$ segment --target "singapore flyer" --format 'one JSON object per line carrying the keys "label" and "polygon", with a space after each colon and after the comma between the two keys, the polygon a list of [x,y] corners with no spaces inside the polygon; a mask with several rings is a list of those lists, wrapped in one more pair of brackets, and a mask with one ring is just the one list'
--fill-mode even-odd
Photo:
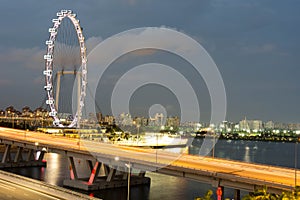
{"label": "singapore flyer", "polygon": [[[78,19],[76,19],[76,14],[69,10],[62,10],[56,14],[58,18],[52,19],[53,26],[48,30],[50,35],[48,40],[46,42],[47,48],[47,52],[44,56],[45,64],[45,70],[42,72],[45,77],[45,84],[44,88],[47,94],[47,98],[46,103],[50,108],[49,116],[53,117],[53,125],[57,127],[79,127],[79,124],[82,113],[82,109],[84,105],[84,99],[86,94],[87,74],[87,65],[86,50],[83,33]],[[75,92],[76,97],[76,101],[70,102],[74,84],[76,84],[77,88]],[[68,122],[66,122],[66,115],[68,112]],[[70,84],[70,78],[72,82]]]}

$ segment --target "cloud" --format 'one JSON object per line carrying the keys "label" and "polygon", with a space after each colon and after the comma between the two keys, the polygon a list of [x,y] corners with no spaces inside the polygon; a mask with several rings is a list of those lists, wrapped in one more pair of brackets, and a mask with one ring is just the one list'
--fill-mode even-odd
{"label": "cloud", "polygon": [[[46,54],[46,47],[45,45],[45,49],[37,48],[39,47],[27,48],[13,48],[9,49],[1,48],[0,57],[0,62],[3,68],[4,67],[11,67],[23,69],[42,70],[44,67],[44,62],[43,55]],[[91,50],[102,41],[102,37],[91,37],[86,40],[86,45],[88,53]]]}
{"label": "cloud", "polygon": [[0,87],[6,87],[12,85],[13,82],[11,80],[5,79],[0,79]]}
{"label": "cloud", "polygon": [[85,43],[87,50],[87,54],[93,50],[91,49],[94,49],[99,43],[103,41],[102,37],[100,36],[94,37],[96,36],[93,36],[89,38],[85,41]]}
{"label": "cloud", "polygon": [[242,47],[242,51],[248,54],[257,54],[266,53],[270,53],[274,52],[278,50],[277,46],[274,44],[270,44],[268,43],[266,44],[247,46]]}
{"label": "cloud", "polygon": [[3,67],[10,67],[23,66],[24,68],[31,69],[41,69],[42,66],[44,66],[43,54],[45,54],[46,50],[43,50],[37,47],[33,47],[35,48],[23,48],[25,49],[20,48],[16,48],[10,49],[0,54],[0,62]]}
{"label": "cloud", "polygon": [[[164,49],[172,49],[174,53],[174,51],[185,53],[189,53],[196,58],[200,55],[194,55],[193,48],[195,48],[177,40],[179,39],[177,34],[169,35],[163,34],[166,30],[170,30],[170,28],[166,29],[167,28],[163,27],[151,27],[136,29],[132,29],[113,36],[107,39],[105,43],[100,43],[102,44],[93,50],[93,55],[99,54],[97,52],[103,48],[105,48],[105,51],[100,53],[97,57],[97,64],[101,65],[102,64],[109,62],[110,57],[114,57],[118,58],[128,52],[135,50],[134,55],[141,55],[139,56],[147,55],[155,53],[159,49],[149,49],[152,48],[148,46],[150,40],[151,46],[157,46],[164,47]],[[135,49],[136,45],[140,47],[139,49]],[[177,41],[173,43],[169,41]]]}

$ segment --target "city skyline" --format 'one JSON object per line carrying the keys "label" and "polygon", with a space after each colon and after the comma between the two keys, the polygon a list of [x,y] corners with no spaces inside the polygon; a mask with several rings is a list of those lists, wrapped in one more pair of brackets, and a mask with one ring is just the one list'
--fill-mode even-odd
{"label": "city skyline", "polygon": [[[210,124],[209,122],[199,121],[180,121],[180,118],[177,116],[168,116],[161,113],[152,113],[152,115],[146,116],[133,116],[129,113],[121,113],[117,116],[113,116],[105,114],[99,112],[95,114],[90,113],[85,119],[97,119],[99,123],[106,122],[109,126],[114,124],[122,126],[149,126],[168,127],[191,126],[197,127],[199,126],[203,128],[210,127],[226,127],[233,130],[237,124],[239,130],[255,130],[257,131],[267,129],[295,130],[300,131],[300,122],[293,123],[287,122],[274,121],[271,119],[264,121],[260,119],[255,118],[251,119],[244,118],[237,121],[226,120],[216,124]],[[51,118],[48,114],[47,109],[40,107],[32,109],[27,106],[23,107],[22,110],[16,110],[14,106],[10,106],[4,109],[0,108],[0,117],[10,118],[15,117],[43,118],[47,119]],[[72,114],[65,113],[61,113],[58,115],[63,116],[62,119],[68,119]]]}
{"label": "city skyline", "polygon": [[[37,107],[41,105],[45,95],[43,71],[44,67],[44,61],[42,57],[46,50],[45,42],[48,36],[48,29],[51,25],[51,19],[55,17],[56,12],[64,8],[71,9],[76,12],[83,28],[86,40],[88,52],[101,41],[115,34],[132,28],[152,26],[159,27],[170,27],[183,32],[197,40],[208,52],[217,65],[223,78],[227,97],[227,120],[236,121],[243,119],[245,115],[250,119],[260,119],[264,121],[299,122],[300,109],[298,105],[300,98],[300,85],[298,80],[300,57],[298,56],[300,39],[298,40],[300,16],[297,9],[296,1],[285,2],[277,1],[235,1],[227,2],[219,0],[209,1],[167,1],[163,2],[155,1],[139,1],[122,0],[114,2],[108,2],[90,1],[90,5],[79,1],[68,1],[52,3],[48,2],[43,3],[32,1],[31,3],[7,1],[0,8],[2,15],[0,22],[4,28],[1,32],[0,45],[0,65],[1,69],[0,80],[0,107],[4,109],[13,104],[18,110],[27,105],[31,107]],[[115,69],[121,66],[128,66],[147,61],[158,60],[163,56],[164,62],[173,65],[180,63],[180,68],[185,68],[185,64],[178,60],[173,61],[171,56],[149,51],[137,54],[124,56],[112,67],[108,77],[116,74]],[[200,93],[202,104],[201,110],[204,121],[209,121],[210,105],[209,96],[202,82]],[[142,90],[134,96],[138,99],[136,112],[143,112],[137,109],[143,108],[143,104],[138,104],[145,101],[145,91]],[[157,88],[153,87],[147,90],[151,94],[156,94]],[[196,80],[191,76],[191,81]],[[171,105],[177,105],[173,101]]]}

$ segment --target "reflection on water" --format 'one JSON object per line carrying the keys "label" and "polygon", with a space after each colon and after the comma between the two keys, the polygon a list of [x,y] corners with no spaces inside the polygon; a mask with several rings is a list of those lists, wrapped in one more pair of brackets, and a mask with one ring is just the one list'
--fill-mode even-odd
{"label": "reflection on water", "polygon": [[251,157],[250,159],[249,151],[250,147],[246,146],[245,148],[245,152],[244,159],[242,159],[246,162],[251,162]]}
{"label": "reflection on water", "polygon": [[[295,143],[280,143],[272,142],[252,141],[218,140],[214,149],[215,150],[214,157],[257,163],[268,164],[282,166],[291,168],[295,166]],[[147,173],[146,175],[151,178],[151,186],[137,186],[131,187],[131,199],[167,200],[171,200],[193,199],[198,196],[203,196],[208,189],[216,190],[216,188],[212,188],[210,185],[181,178],[151,173]],[[62,186],[63,180],[69,178],[69,166],[67,158],[61,155],[53,153],[48,153],[44,156],[47,161],[47,168],[41,168],[37,167],[29,168],[18,168],[7,170],[9,171],[29,177],[44,181],[51,184]],[[127,188],[120,188],[116,189],[110,189],[89,193],[88,194],[107,200],[126,200],[127,196]],[[203,139],[195,139],[192,144],[188,149],[189,154],[199,155],[203,149],[201,151],[201,146],[203,143]],[[78,159],[74,159],[79,173],[83,177],[87,177],[87,165],[85,161]],[[233,197],[233,190],[225,188],[225,197]],[[298,148],[298,155],[300,155],[300,148]],[[176,153],[181,150],[176,149]],[[207,152],[211,155],[212,155],[212,152]],[[300,166],[299,162],[296,166]]]}
{"label": "reflection on water", "polygon": [[[215,157],[224,158],[226,159],[237,160],[248,162],[265,164],[279,166],[294,168],[295,164],[295,143],[270,142],[258,141],[251,141],[229,140],[230,141],[224,140],[218,140],[214,149],[215,151]],[[190,154],[198,155],[200,151],[200,148],[203,142],[203,139],[195,139],[192,145],[189,149]],[[300,148],[297,148],[298,152],[298,155],[300,155]],[[300,160],[299,158],[297,166],[300,166]]]}
{"label": "reflection on water", "polygon": [[68,170],[68,162],[67,158],[59,154],[53,153],[47,153],[44,158],[47,162],[47,167],[45,168],[46,169],[42,168],[44,171],[43,176],[44,176],[43,179],[44,181],[53,185],[61,185],[63,184],[63,180],[69,177]]}

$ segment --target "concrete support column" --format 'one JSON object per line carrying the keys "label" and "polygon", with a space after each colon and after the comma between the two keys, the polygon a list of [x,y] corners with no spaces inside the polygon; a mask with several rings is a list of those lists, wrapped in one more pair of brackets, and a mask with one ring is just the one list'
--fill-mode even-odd
{"label": "concrete support column", "polygon": [[10,153],[11,145],[7,144],[5,146],[5,151],[2,158],[2,163],[5,163],[7,161],[11,161],[11,157]]}
{"label": "concrete support column", "polygon": [[108,176],[110,172],[110,167],[107,165],[103,163],[104,170],[105,176]]}
{"label": "concrete support column", "polygon": [[[91,160],[86,160],[88,167],[90,170],[91,173],[93,169],[93,164]],[[100,164],[100,166],[101,166],[101,165]]]}
{"label": "concrete support column", "polygon": [[221,199],[224,200],[224,186],[220,186],[222,191]]}
{"label": "concrete support column", "polygon": [[219,200],[223,200],[224,198],[224,187],[222,186],[218,186],[217,189],[216,193],[217,195],[217,199]]}
{"label": "concrete support column", "polygon": [[234,200],[240,200],[240,190],[239,189],[235,189],[234,192]]}
{"label": "concrete support column", "polygon": [[143,177],[145,177],[146,172],[141,170],[138,175],[138,176]]}
{"label": "concrete support column", "polygon": [[127,180],[128,176],[128,172],[127,174],[125,167],[118,167],[118,175],[121,175],[122,179],[123,180]]}
{"label": "concrete support column", "polygon": [[74,158],[72,157],[68,157],[70,165],[69,164],[70,176],[71,180],[77,180],[78,178],[78,177],[74,161]]}
{"label": "concrete support column", "polygon": [[[145,177],[145,170],[141,170],[136,174],[129,174],[129,170],[132,171],[131,165],[128,165],[126,169],[124,165],[117,166],[109,165],[101,162],[90,160],[84,160],[87,164],[88,168],[87,167],[87,172],[91,172],[89,177],[86,177],[78,179],[74,163],[74,157],[68,157],[70,164],[70,179],[64,180],[64,186],[72,187],[89,191],[92,190],[106,189],[111,188],[124,187],[129,185],[128,182],[130,182],[130,185],[140,185],[145,184],[150,185],[150,178]],[[98,177],[100,172],[100,170],[105,172],[105,176]],[[126,171],[127,168],[127,172]]]}
{"label": "concrete support column", "polygon": [[27,155],[26,159],[27,163],[29,161],[34,161],[35,160],[33,152],[34,150],[33,149],[29,149]]}
{"label": "concrete support column", "polygon": [[97,161],[95,164],[90,176],[88,183],[89,184],[93,184],[94,182],[97,178],[100,170],[101,165],[102,164]]}
{"label": "concrete support column", "polygon": [[38,156],[38,161],[42,161],[46,152],[47,151],[41,151],[39,157]]}
{"label": "concrete support column", "polygon": [[109,182],[113,180],[115,175],[116,171],[114,168],[110,168],[110,171],[107,177],[106,181]]}
{"label": "concrete support column", "polygon": [[16,154],[14,160],[15,163],[20,161],[23,160],[22,155],[23,147],[18,147],[17,153]]}

